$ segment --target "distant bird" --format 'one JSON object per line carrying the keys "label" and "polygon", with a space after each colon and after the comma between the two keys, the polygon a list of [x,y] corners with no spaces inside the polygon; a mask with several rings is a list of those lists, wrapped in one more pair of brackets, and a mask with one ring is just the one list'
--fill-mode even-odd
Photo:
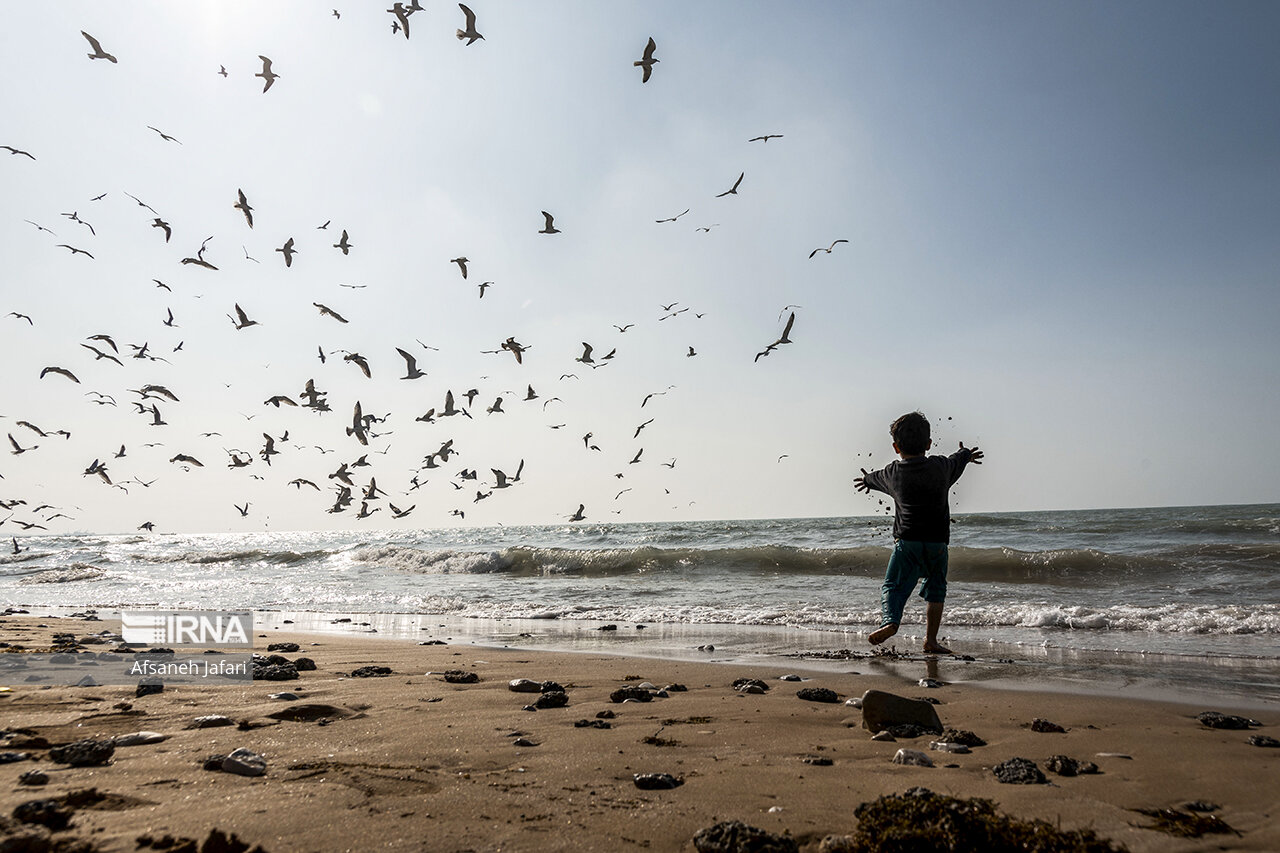
{"label": "distant bird", "polygon": [[228,76],[228,72],[226,70],[225,65],[220,65],[220,69],[217,73],[225,78]]}
{"label": "distant bird", "polygon": [[634,326],[633,322],[632,324],[627,324],[624,326],[619,326],[614,323],[614,328],[618,329],[619,333],[624,333],[630,328]]}
{"label": "distant bird", "polygon": [[656,46],[654,39],[650,36],[643,53],[642,59],[633,62],[633,66],[638,67],[642,67],[642,83],[647,82],[650,78],[653,65],[660,61],[653,57]]}
{"label": "distant bird", "polygon": [[263,71],[253,76],[264,78],[265,82],[263,93],[270,89],[274,82],[280,75],[276,74],[272,71],[272,60],[267,57],[259,55],[259,59],[263,61]]}
{"label": "distant bird", "polygon": [[775,349],[781,345],[792,343],[789,337],[795,321],[795,311],[790,314],[781,336],[762,351],[756,354],[753,362],[758,361],[760,357],[769,355]]}
{"label": "distant bird", "polygon": [[81,346],[90,350],[96,356],[95,361],[100,360],[104,358],[114,362],[123,367],[122,361],[110,354],[102,352],[90,345],[81,343]]}
{"label": "distant bird", "polygon": [[241,330],[250,326],[259,324],[258,321],[250,319],[238,303],[233,306],[237,316],[232,318],[230,314],[227,315],[232,321],[237,330]]}
{"label": "distant bird", "polygon": [[49,229],[33,221],[28,219],[24,219],[24,221],[32,225],[42,232],[46,232],[52,234],[56,237],[56,233]]}
{"label": "distant bird", "polygon": [[522,364],[522,356],[527,347],[516,341],[514,337],[510,337],[501,344],[501,349],[512,352],[517,362]]}
{"label": "distant bird", "polygon": [[655,419],[651,418],[638,426],[635,431],[633,438],[637,438],[642,430],[647,426],[652,423]]}
{"label": "distant bird", "polygon": [[450,260],[451,263],[456,263],[461,271],[461,274],[464,280],[466,279],[468,274],[467,265],[469,259],[465,257],[459,257]]}
{"label": "distant bird", "polygon": [[562,233],[554,227],[554,220],[553,215],[545,211],[541,211],[545,219],[545,227],[538,232],[539,233],[551,234]]}
{"label": "distant bird", "polygon": [[243,508],[233,503],[233,505],[240,513],[242,517],[247,517],[250,505],[247,501]]}
{"label": "distant bird", "polygon": [[711,228],[718,227],[720,223],[717,223],[710,226],[701,226],[696,228],[695,231],[699,231],[707,233],[710,233]]}
{"label": "distant bird", "polygon": [[391,9],[385,10],[389,13],[391,13],[398,19],[393,24],[393,33],[398,23],[399,29],[404,33],[406,40],[410,36],[408,19],[411,11],[405,8],[402,2],[396,2]]}
{"label": "distant bird", "polygon": [[197,467],[204,467],[200,461],[194,457],[186,454],[178,453],[169,460],[172,463],[180,463],[193,465]]}
{"label": "distant bird", "polygon": [[333,244],[333,248],[339,248],[345,256],[349,254],[349,249],[353,246],[349,242],[347,230],[343,230],[340,239],[338,243]]}
{"label": "distant bird", "polygon": [[156,284],[158,289],[164,289],[169,292],[172,292],[172,288],[168,285],[158,279],[153,278],[152,281]]}
{"label": "distant bird", "polygon": [[32,318],[28,315],[17,312],[9,312],[8,316],[12,316],[21,320],[25,319],[30,325],[34,325]]}
{"label": "distant bird", "polygon": [[466,45],[470,45],[478,39],[483,40],[484,36],[479,33],[476,29],[476,17],[474,13],[470,8],[459,2],[459,8],[463,11],[465,18],[465,30],[460,29],[456,31],[458,40],[467,39]]}
{"label": "distant bird", "polygon": [[142,530],[146,530],[148,532],[152,532],[154,529],[154,522],[146,521],[138,526],[138,529]]}
{"label": "distant bird", "polygon": [[767,143],[768,140],[772,138],[782,138],[783,134],[766,134],[749,139],[748,142],[761,141]]}
{"label": "distant bird", "polygon": [[167,309],[168,313],[167,319],[162,321],[165,326],[170,327],[177,327],[173,313],[171,309]]}
{"label": "distant bird", "polygon": [[291,267],[293,255],[298,252],[294,247],[294,238],[290,237],[282,247],[275,249],[275,251],[282,253],[287,267]]}
{"label": "distant bird", "polygon": [[147,128],[152,130],[158,134],[165,141],[175,142],[179,144],[183,144],[174,137],[165,133],[153,126],[147,126]]}
{"label": "distant bird", "polygon": [[82,36],[88,41],[94,52],[87,55],[91,59],[106,59],[112,63],[117,63],[116,57],[104,51],[97,39],[86,32],[81,31]]}
{"label": "distant bird", "polygon": [[323,316],[329,316],[341,323],[345,324],[349,322],[334,310],[320,303],[313,302],[313,305],[319,309],[319,313]]}
{"label": "distant bird", "polygon": [[654,221],[659,224],[669,222],[674,222],[689,212],[690,212],[690,209],[687,209],[683,212],[673,217],[658,220]]}
{"label": "distant bird", "polygon": [[52,373],[58,374],[64,376],[79,385],[80,381],[70,370],[60,367],[54,366],[44,367],[40,374],[42,380],[47,374]]}
{"label": "distant bird", "polygon": [[[539,395],[535,392],[531,384],[528,384],[527,388],[527,392],[523,400],[526,401],[531,401],[538,398]],[[545,403],[544,406],[545,409]]]}
{"label": "distant bird", "polygon": [[503,399],[500,395],[491,406],[486,409],[487,413],[491,414],[496,412],[499,413],[505,413],[502,407],[503,403]]}
{"label": "distant bird", "polygon": [[170,240],[172,232],[169,224],[157,216],[153,221],[152,226],[153,227],[162,229],[165,235],[165,240],[167,244]]}
{"label": "distant bird", "polygon": [[576,361],[591,365],[594,365],[594,360],[592,356],[593,347],[589,343],[583,342],[584,351],[580,357],[575,358]]}
{"label": "distant bird", "polygon": [[366,378],[371,378],[371,371],[368,362],[363,356],[358,353],[348,353],[344,355],[343,360],[357,365]]}
{"label": "distant bird", "polygon": [[811,259],[820,251],[830,254],[834,248],[834,246],[840,243],[848,243],[848,239],[837,239],[831,243],[830,247],[825,248],[821,247],[815,248],[808,257]]}
{"label": "distant bird", "polygon": [[697,355],[697,354],[693,346],[689,346],[686,355],[688,357],[693,357]]}
{"label": "distant bird", "polygon": [[744,171],[735,182],[731,188],[723,193],[717,195],[716,198],[723,197],[729,194],[737,194],[737,190],[745,175]]}
{"label": "distant bird", "polygon": [[572,515],[568,517],[568,521],[575,522],[580,521],[585,519],[584,510],[586,505],[580,503],[579,507]]}
{"label": "distant bird", "polygon": [[7,145],[0,145],[0,148],[7,150],[13,155],[21,155],[26,156],[34,161],[37,159],[27,151],[18,149]]}
{"label": "distant bird", "polygon": [[488,282],[483,282],[478,285],[479,291],[479,298],[482,299],[487,288],[493,285],[493,282],[487,281]]}
{"label": "distant bird", "polygon": [[397,347],[396,350],[406,362],[406,375],[400,379],[417,379],[426,375],[426,373],[418,369],[416,359],[413,355],[402,349]]}
{"label": "distant bird", "polygon": [[320,492],[320,487],[315,483],[309,480],[301,478],[300,478],[289,481],[288,485],[294,485],[299,491],[304,484],[311,487]]}
{"label": "distant bird", "polygon": [[21,447],[15,438],[9,432],[8,437],[10,443],[13,448],[11,452],[14,455],[19,455],[28,451],[31,450],[37,449],[38,446],[34,446],[25,448]]}
{"label": "distant bird", "polygon": [[393,518],[399,519],[408,515],[416,508],[416,504],[402,510],[398,508],[393,504],[389,502],[388,507],[393,512]]}
{"label": "distant bird", "polygon": [[639,462],[644,448],[640,448],[629,464],[635,464]]}
{"label": "distant bird", "polygon": [[264,405],[272,405],[278,409],[283,404],[294,407],[298,405],[291,397],[284,395],[275,395],[264,401]]}
{"label": "distant bird", "polygon": [[113,350],[118,353],[119,351],[118,347],[114,341],[109,335],[103,334],[96,334],[88,337],[87,340],[100,340],[110,345]]}
{"label": "distant bird", "polygon": [[243,190],[238,189],[238,202],[232,207],[241,210],[250,228],[253,228],[253,223],[252,208],[249,204]]}
{"label": "distant bird", "polygon": [[341,15],[338,10],[334,9],[333,11],[332,9],[332,16],[336,18],[336,19],[340,19]]}
{"label": "distant bird", "polygon": [[85,250],[80,249],[66,244],[58,244],[57,247],[65,248],[71,251],[73,255],[78,254],[83,254],[87,256],[91,259],[94,259],[94,255]]}

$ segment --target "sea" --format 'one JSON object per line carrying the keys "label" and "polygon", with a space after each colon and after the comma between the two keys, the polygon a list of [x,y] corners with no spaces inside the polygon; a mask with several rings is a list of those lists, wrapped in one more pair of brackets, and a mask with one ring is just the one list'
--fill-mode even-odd
{"label": "sea", "polygon": [[1223,710],[1280,707],[1280,504],[968,514],[954,516],[942,640],[957,654],[934,659],[921,655],[924,603],[914,596],[890,650],[872,648],[865,637],[879,622],[879,590],[893,538],[884,516],[534,526],[385,531],[30,536],[20,540],[26,551],[0,554],[0,601],[10,608],[57,615],[94,610],[104,619],[125,608],[254,610],[255,629],[366,633],[400,639],[753,664],[767,670],[809,668],[841,673],[887,672],[912,682],[926,676],[999,688],[1119,694],[1192,702]]}

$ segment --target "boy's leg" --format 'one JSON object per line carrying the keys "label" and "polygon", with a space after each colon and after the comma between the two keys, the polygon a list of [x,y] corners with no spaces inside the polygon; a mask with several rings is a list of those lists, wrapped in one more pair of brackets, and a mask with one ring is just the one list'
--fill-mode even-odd
{"label": "boy's leg", "polygon": [[869,642],[875,646],[897,633],[905,605],[919,577],[919,565],[912,552],[910,544],[899,541],[895,545],[886,570],[885,580],[882,585],[882,601],[881,626],[867,637]]}
{"label": "boy's leg", "polygon": [[947,586],[948,553],[947,546],[941,543],[931,543],[923,548],[925,582],[921,589],[921,596],[926,599],[926,637],[923,649],[926,653],[939,654],[952,654],[951,650],[939,643],[937,637],[941,622]]}
{"label": "boy's leg", "polygon": [[944,602],[926,602],[926,639],[924,645],[924,651],[928,653],[941,654],[952,654],[951,650],[938,643],[937,636],[940,626]]}

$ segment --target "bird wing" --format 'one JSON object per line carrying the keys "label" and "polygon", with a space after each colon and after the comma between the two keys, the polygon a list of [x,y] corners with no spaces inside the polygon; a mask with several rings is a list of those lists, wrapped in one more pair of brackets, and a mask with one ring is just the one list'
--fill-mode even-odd
{"label": "bird wing", "polygon": [[656,48],[656,44],[653,38],[651,36],[648,41],[643,54],[643,58],[646,62],[652,60],[653,54]]}
{"label": "bird wing", "polygon": [[476,21],[476,17],[473,11],[467,6],[465,4],[459,3],[460,9],[464,12],[466,29],[469,31],[474,31]]}
{"label": "bird wing", "polygon": [[416,360],[414,356],[408,352],[402,349],[397,347],[396,350],[406,361],[406,368],[408,373],[413,373],[417,371]]}

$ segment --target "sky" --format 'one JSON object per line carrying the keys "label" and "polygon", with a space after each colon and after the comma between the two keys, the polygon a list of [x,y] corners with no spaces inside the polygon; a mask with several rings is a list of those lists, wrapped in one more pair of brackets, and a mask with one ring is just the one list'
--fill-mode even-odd
{"label": "sky", "polygon": [[[84,2],[0,5],[0,142],[32,156],[0,151],[0,430],[13,438],[0,467],[3,533],[137,530],[392,529],[565,522],[579,509],[592,522],[871,515],[884,507],[851,487],[858,472],[893,460],[887,424],[912,409],[931,418],[937,453],[978,445],[987,455],[952,491],[956,513],[1279,501],[1280,297],[1280,6],[1257,2],[900,2],[471,2],[483,40],[464,43],[459,5],[431,0],[411,16],[407,40],[383,4]],[[310,379],[332,411],[264,404],[278,394],[296,401]],[[367,447],[347,432],[357,400],[372,422]],[[343,462],[356,486],[350,507],[332,513]],[[650,80],[635,66],[651,37],[656,45]],[[179,399],[142,399],[144,385],[163,385]],[[470,415],[440,416],[448,390]],[[371,477],[384,493],[356,517]],[[92,59],[85,31],[119,61]],[[252,228],[235,205],[242,190],[254,212]],[[521,363],[500,345],[511,337],[526,348]],[[409,380],[398,347],[426,374]],[[216,270],[180,263],[201,251]],[[278,76],[264,93],[263,55]],[[235,328],[236,304],[258,325]],[[279,453],[263,461],[267,434]]]}

